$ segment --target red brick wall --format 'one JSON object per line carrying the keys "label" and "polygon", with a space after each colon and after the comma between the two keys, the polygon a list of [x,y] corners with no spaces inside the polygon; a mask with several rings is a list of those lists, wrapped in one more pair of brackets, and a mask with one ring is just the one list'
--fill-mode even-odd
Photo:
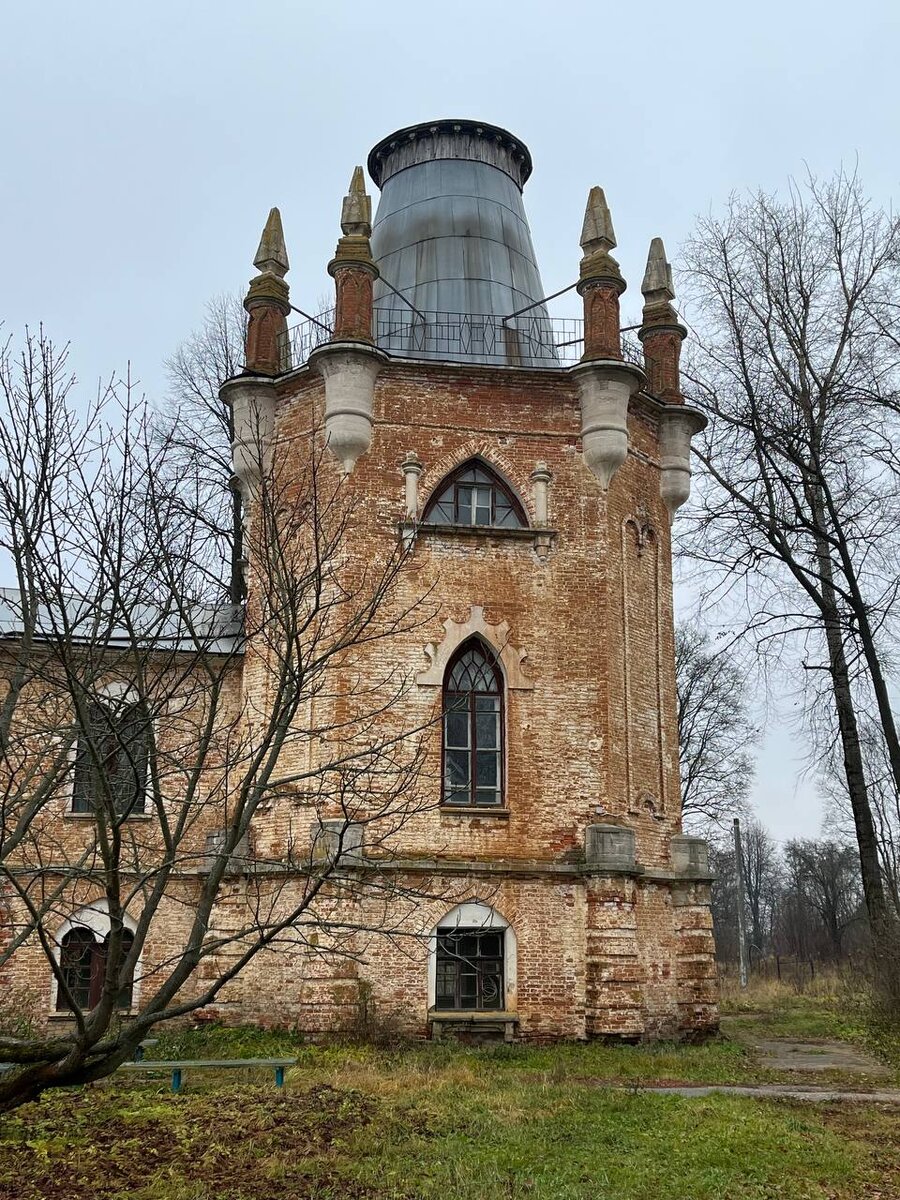
{"label": "red brick wall", "polygon": [[[660,491],[654,403],[637,398],[629,418],[631,452],[605,495],[580,455],[578,390],[565,372],[393,362],[384,367],[376,385],[373,442],[342,487],[359,501],[348,542],[351,575],[392,552],[404,517],[403,457],[414,450],[421,461],[420,510],[448,470],[479,454],[511,482],[533,520],[530,475],[540,461],[550,468],[549,527],[556,532],[546,555],[530,537],[421,532],[391,604],[397,612],[427,593],[417,629],[354,652],[352,667],[364,686],[405,675],[406,694],[385,718],[400,729],[426,723],[440,705],[440,689],[414,682],[430,663],[424,647],[443,642],[446,621],[466,622],[474,604],[493,627],[505,624],[530,687],[506,689],[506,815],[440,811],[440,729],[431,727],[415,811],[388,840],[399,858],[437,860],[433,872],[410,872],[405,885],[431,898],[397,903],[390,916],[402,935],[390,939],[360,930],[354,963],[330,946],[307,941],[259,956],[224,993],[215,1008],[225,1019],[295,1023],[314,1033],[354,1022],[362,990],[378,1009],[417,1034],[427,1030],[427,947],[422,939],[455,904],[478,897],[498,909],[514,928],[519,951],[515,1007],[522,1037],[649,1036],[715,1025],[715,990],[707,886],[677,880],[672,871],[668,840],[681,829],[675,713],[670,527]],[[291,487],[311,453],[310,428],[322,419],[323,383],[305,369],[281,381],[275,471]],[[260,854],[282,861],[291,842],[304,846],[314,810],[302,796],[284,795],[257,814],[253,839]],[[644,873],[603,875],[583,870],[584,830],[597,822],[627,825],[636,831],[637,861]],[[148,967],[179,945],[187,927],[174,904],[162,911],[147,950]],[[227,889],[215,917],[226,924],[239,919],[247,888],[238,881]],[[300,738],[285,751],[285,766],[303,765],[316,751]],[[344,901],[350,923],[378,925],[365,902]],[[265,668],[259,662],[245,671],[245,695],[265,687]],[[22,977],[38,979],[38,958],[23,950]],[[327,474],[336,482],[338,465],[328,459]],[[301,885],[288,881],[284,904]]]}

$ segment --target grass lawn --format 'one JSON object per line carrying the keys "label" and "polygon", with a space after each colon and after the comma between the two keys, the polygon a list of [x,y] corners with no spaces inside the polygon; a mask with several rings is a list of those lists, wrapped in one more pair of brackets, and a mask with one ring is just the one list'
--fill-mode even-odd
{"label": "grass lawn", "polygon": [[[900,1109],[862,1104],[824,1108],[719,1095],[697,1099],[600,1088],[596,1081],[748,1082],[761,1077],[747,1048],[727,1039],[700,1046],[607,1047],[602,1045],[468,1048],[440,1042],[389,1050],[349,1046],[313,1047],[286,1033],[211,1028],[161,1037],[154,1058],[298,1055],[282,1094],[262,1075],[242,1081],[232,1073],[186,1073],[186,1093],[172,1096],[165,1077],[117,1077],[90,1088],[54,1093],[4,1118],[0,1127],[0,1200],[438,1200],[589,1200],[792,1200],[900,1200]],[[816,1028],[810,1007],[791,1014],[787,1002],[778,1019],[793,1037],[804,1020]],[[729,1019],[760,1021],[746,1010]]]}
{"label": "grass lawn", "polygon": [[112,1085],[54,1095],[5,1119],[0,1147],[0,1195],[5,1200],[271,1200],[278,1198],[349,1198],[491,1200],[502,1197],[560,1200],[587,1198],[677,1200],[900,1196],[900,1114],[867,1106],[849,1113],[722,1096],[699,1099],[605,1091],[578,1084],[525,1082],[514,1072],[495,1072],[489,1064],[448,1065],[428,1071],[373,1067],[352,1086],[293,1079],[283,1095],[266,1086],[219,1082],[176,1097],[151,1087]]}

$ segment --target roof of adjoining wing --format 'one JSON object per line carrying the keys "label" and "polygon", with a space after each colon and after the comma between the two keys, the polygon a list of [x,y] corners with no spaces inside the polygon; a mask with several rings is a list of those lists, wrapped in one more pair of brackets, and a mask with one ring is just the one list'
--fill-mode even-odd
{"label": "roof of adjoining wing", "polygon": [[[44,642],[69,640],[77,644],[124,650],[144,649],[228,655],[243,652],[243,610],[240,605],[198,606],[186,613],[168,612],[145,605],[136,606],[131,611],[132,631],[105,619],[93,603],[82,602],[76,595],[67,600],[66,611],[55,614],[45,606],[39,606],[35,623],[37,639]],[[18,589],[0,588],[0,640],[16,640],[24,634],[22,593]]]}

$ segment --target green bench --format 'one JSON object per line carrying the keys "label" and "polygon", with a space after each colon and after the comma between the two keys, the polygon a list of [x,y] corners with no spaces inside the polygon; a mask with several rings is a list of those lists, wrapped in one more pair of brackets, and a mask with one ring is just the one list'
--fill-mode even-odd
{"label": "green bench", "polygon": [[285,1068],[293,1065],[298,1061],[294,1058],[268,1058],[205,1060],[152,1060],[142,1059],[124,1063],[119,1067],[119,1071],[131,1072],[140,1071],[148,1072],[153,1071],[171,1073],[171,1090],[176,1093],[181,1091],[184,1070],[207,1069],[268,1068],[274,1071],[275,1086],[279,1089],[283,1087]]}

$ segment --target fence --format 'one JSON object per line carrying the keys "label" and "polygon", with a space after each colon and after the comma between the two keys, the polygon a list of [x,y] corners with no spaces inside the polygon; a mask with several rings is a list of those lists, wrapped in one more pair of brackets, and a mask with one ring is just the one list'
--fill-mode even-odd
{"label": "fence", "polygon": [[[578,362],[583,354],[584,331],[582,319],[552,317],[540,314],[504,318],[493,314],[447,313],[376,307],[374,311],[374,344],[396,357],[419,358],[443,361],[477,362],[492,365],[553,369],[565,368]],[[283,338],[281,349],[285,370],[303,366],[314,349],[331,340],[335,313],[332,308],[289,328]],[[641,365],[641,348],[634,339],[623,338],[623,355],[626,360]]]}

